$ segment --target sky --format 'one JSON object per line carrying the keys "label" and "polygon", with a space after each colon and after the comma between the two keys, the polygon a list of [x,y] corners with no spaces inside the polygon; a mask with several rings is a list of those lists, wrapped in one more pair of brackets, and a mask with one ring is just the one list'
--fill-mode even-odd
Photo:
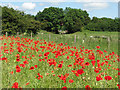
{"label": "sky", "polygon": [[8,6],[18,10],[23,11],[28,14],[35,15],[37,14],[37,12],[41,11],[41,13],[44,9],[45,8],[53,7],[57,7],[65,9],[67,7],[75,8],[77,9],[86,10],[88,13],[90,18],[92,19],[93,16],[100,18],[105,17],[114,19],[114,18],[118,17],[118,0],[95,0],[97,1],[93,0],[68,0],[70,1],[66,0],[10,0],[12,1],[8,0],[1,0],[0,5],[3,6]]}

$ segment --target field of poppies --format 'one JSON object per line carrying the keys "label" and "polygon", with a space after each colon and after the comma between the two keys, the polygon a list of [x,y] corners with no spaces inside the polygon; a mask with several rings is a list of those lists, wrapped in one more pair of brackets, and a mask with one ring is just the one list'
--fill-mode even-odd
{"label": "field of poppies", "polygon": [[118,75],[120,75],[120,73],[118,67],[119,57],[114,51],[110,52],[106,50],[101,50],[101,46],[96,45],[93,49],[89,49],[84,46],[80,45],[78,46],[80,47],[70,46],[66,43],[60,43],[58,44],[52,41],[47,41],[38,37],[37,39],[34,39],[10,36],[6,37],[5,35],[0,37],[1,44],[0,49],[1,49],[0,54],[0,62],[2,66],[2,88],[62,88],[60,89],[69,88],[87,88],[85,89],[94,88],[120,88],[120,86],[118,82]]}

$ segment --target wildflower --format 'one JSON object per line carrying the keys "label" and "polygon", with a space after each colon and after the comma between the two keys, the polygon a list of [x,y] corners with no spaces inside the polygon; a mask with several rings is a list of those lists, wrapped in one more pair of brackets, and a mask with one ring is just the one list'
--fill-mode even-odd
{"label": "wildflower", "polygon": [[95,66],[95,62],[97,61],[91,61],[92,65]]}
{"label": "wildflower", "polygon": [[85,86],[86,90],[90,90],[90,86],[88,85]]}
{"label": "wildflower", "polygon": [[99,69],[98,68],[94,70],[96,73],[99,73]]}
{"label": "wildflower", "polygon": [[20,69],[16,69],[16,72],[20,72],[22,70]]}
{"label": "wildflower", "polygon": [[27,86],[29,83],[26,83]]}
{"label": "wildflower", "polygon": [[62,64],[60,64],[59,63],[58,68],[62,68]]}
{"label": "wildflower", "polygon": [[85,65],[88,66],[91,64],[88,62],[86,62]]}
{"label": "wildflower", "polygon": [[72,67],[71,63],[69,66],[68,64],[68,67]]}
{"label": "wildflower", "polygon": [[100,46],[96,46],[97,49],[100,49]]}
{"label": "wildflower", "polygon": [[67,90],[67,87],[65,85],[64,88],[63,86],[61,90]]}
{"label": "wildflower", "polygon": [[79,69],[78,68],[77,73],[81,75],[82,74],[84,73],[83,69]]}
{"label": "wildflower", "polygon": [[18,62],[21,60],[18,58],[15,60]]}
{"label": "wildflower", "polygon": [[13,71],[9,72],[12,74],[13,74]]}
{"label": "wildflower", "polygon": [[24,68],[25,66],[26,68],[25,64],[20,64],[20,66]]}
{"label": "wildflower", "polygon": [[28,64],[28,61],[23,61],[24,64]]}
{"label": "wildflower", "polygon": [[13,88],[18,88],[18,82],[15,82],[12,87]]}
{"label": "wildflower", "polygon": [[118,72],[118,75],[120,75],[120,72]]}
{"label": "wildflower", "polygon": [[3,44],[6,45],[6,43]]}
{"label": "wildflower", "polygon": [[36,69],[37,67],[37,65],[33,65],[35,66]]}
{"label": "wildflower", "polygon": [[69,59],[69,56],[67,56],[67,59]]}
{"label": "wildflower", "polygon": [[29,70],[34,70],[34,69],[33,65]]}
{"label": "wildflower", "polygon": [[111,80],[113,78],[110,76],[105,76],[104,79],[107,80]]}
{"label": "wildflower", "polygon": [[73,83],[74,82],[71,78],[69,81],[69,83]]}
{"label": "wildflower", "polygon": [[98,75],[96,78],[97,81],[103,80],[103,78],[100,78],[102,77]]}

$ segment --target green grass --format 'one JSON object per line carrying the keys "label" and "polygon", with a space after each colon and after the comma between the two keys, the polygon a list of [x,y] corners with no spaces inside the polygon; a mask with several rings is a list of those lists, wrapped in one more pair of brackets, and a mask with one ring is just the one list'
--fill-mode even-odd
{"label": "green grass", "polygon": [[[26,36],[19,37],[21,38],[3,37],[2,44],[1,46],[3,46],[1,57],[6,57],[7,59],[7,63],[5,59],[1,61],[0,62],[2,62],[2,87],[5,88],[11,88],[15,82],[18,82],[18,87],[27,88],[61,88],[65,86],[68,88],[85,88],[86,85],[88,85],[92,88],[117,88],[118,80],[118,71],[113,69],[113,68],[117,69],[118,67],[118,63],[117,61],[118,57],[116,57],[118,52],[118,41],[117,43],[118,37],[118,33],[116,32],[107,33],[105,32],[79,32],[72,34],[68,34],[62,35],[58,35],[43,31],[39,32],[45,34],[39,34],[33,37],[33,40],[30,44],[30,37]],[[85,69],[83,69],[84,73],[78,77],[71,71],[74,70],[82,69],[82,66],[78,65],[74,66],[75,60],[77,60],[77,56],[84,59],[84,63],[89,62],[90,64],[89,66],[85,66]],[[98,35],[98,36],[102,35],[106,35],[111,36],[113,40],[111,42],[110,47],[108,50],[106,40],[102,40],[100,43],[98,39],[91,41],[89,40],[89,36],[93,36]],[[104,64],[105,65],[101,66],[101,69],[98,74],[94,71],[96,66],[97,68],[97,62],[94,67],[91,63],[92,60],[89,59],[89,55],[92,55],[89,53],[94,53],[95,57],[95,61],[100,60],[100,64],[103,62],[108,61],[108,65]],[[21,71],[20,72],[16,72],[16,65],[24,64],[23,63],[23,61],[28,61],[29,63],[24,65],[27,67],[20,67]],[[69,75],[66,79],[66,83],[57,76],[60,75],[61,77],[61,73],[63,76],[67,73],[69,73]],[[54,59],[56,63],[56,66],[52,65],[50,67],[47,61],[49,59]],[[96,77],[103,72],[104,74],[100,76],[104,79],[96,82]],[[84,36],[84,33],[88,34],[86,40],[84,44],[81,44]],[[39,73],[44,77],[39,80],[34,77]],[[107,81],[103,78],[106,76],[110,76],[113,78],[109,81]],[[97,50],[96,46],[100,46],[99,50],[103,52],[103,54],[100,54],[95,51]],[[56,58],[55,57],[54,51],[61,53],[61,55]],[[39,66],[36,69],[34,66],[34,70],[29,70],[29,68],[35,65]],[[48,59],[45,59],[44,53],[49,52]],[[57,68],[60,63],[59,61],[63,61],[62,66],[62,68]],[[18,62],[16,61],[17,57],[16,56],[18,53],[20,57],[19,56],[20,61]],[[73,56],[70,56],[71,52],[70,51],[78,52],[78,55],[77,53],[75,54],[74,52]],[[77,36],[76,43],[74,43],[74,35],[76,35]],[[104,56],[109,56],[109,60],[102,60],[106,57]],[[41,46],[45,46],[46,48],[42,52],[43,49],[39,47]],[[70,78],[74,81],[73,83],[69,83]],[[18,46],[22,51],[23,52],[18,52]],[[86,54],[87,50],[87,49],[92,51]],[[57,45],[63,42],[63,46]],[[44,61],[39,61],[39,59],[44,59],[46,60]],[[35,41],[40,41],[36,44],[35,46]],[[42,54],[41,58],[37,55]],[[49,33],[51,36],[50,41],[49,38]],[[68,67],[71,63],[72,67]],[[13,71],[13,74],[10,74],[11,71]],[[105,49],[107,52],[106,54],[104,51]],[[28,86],[25,84],[29,82]],[[49,44],[53,45],[54,46],[49,46]],[[4,45],[5,42],[8,45]],[[70,49],[67,49],[69,45]],[[63,52],[59,50],[63,49]],[[111,53],[115,51],[115,54]],[[69,59],[67,59],[67,56],[69,56]],[[54,70],[54,73],[50,72]],[[47,76],[46,73],[50,73]],[[82,48],[84,45],[85,49]],[[108,66],[111,64],[113,66]],[[42,42],[46,42],[47,43],[42,43]],[[80,47],[82,51],[80,51]],[[7,52],[6,50],[8,50],[8,54]],[[82,47],[79,46],[82,45]],[[55,74],[55,76],[52,75]],[[85,79],[82,78],[85,77]],[[78,38],[79,35],[79,40]],[[6,48],[4,47],[7,46]],[[10,52],[11,49],[11,54]],[[64,53],[65,55],[62,54]],[[107,68],[109,67],[110,69]]]}
{"label": "green grass", "polygon": [[[41,30],[40,32],[41,33],[37,35],[33,37],[36,41],[38,36],[40,40],[41,39],[48,41],[46,42],[51,41],[53,41],[58,44],[59,43],[66,43],[71,46],[74,46],[79,47],[81,45],[88,49],[88,48],[91,49],[95,47],[96,45],[101,46],[102,51],[103,50],[106,50],[110,52],[113,51],[117,53],[118,53],[118,39],[119,38],[118,36],[118,32],[100,32],[92,31],[78,32],[71,34],[65,34],[61,35],[57,34],[54,34],[50,32],[48,32]],[[96,38],[94,41],[94,39],[90,39],[90,36],[106,36],[111,37],[110,46],[108,49],[108,44],[107,39],[100,39]],[[84,35],[86,32],[86,36],[84,44],[82,44],[82,41],[85,35]],[[76,41],[74,44],[74,40],[76,34]],[[50,38],[49,40],[49,36],[50,34]],[[27,37],[27,38],[31,38],[29,37]],[[40,34],[43,33],[45,34]],[[25,37],[26,39],[26,35]]]}

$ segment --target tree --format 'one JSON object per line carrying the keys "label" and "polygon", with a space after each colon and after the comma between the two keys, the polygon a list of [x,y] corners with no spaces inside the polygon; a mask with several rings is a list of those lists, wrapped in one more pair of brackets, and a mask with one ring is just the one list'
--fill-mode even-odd
{"label": "tree", "polygon": [[40,24],[41,25],[39,21],[35,21],[34,16],[29,14],[26,14],[22,11],[12,9],[14,8],[9,8],[5,6],[6,7],[2,7],[2,34],[5,34],[5,32],[8,32],[9,35],[16,34],[18,32],[20,32],[20,34],[23,33],[27,32],[28,34],[30,29],[31,30],[32,30],[33,33],[37,33],[37,31],[41,29],[41,28]]}
{"label": "tree", "polygon": [[35,19],[40,21],[41,22],[45,24],[43,26],[46,26],[44,28],[42,27],[43,29],[48,31],[58,33],[59,26],[61,22],[63,17],[64,17],[63,13],[63,9],[62,8],[50,7],[49,8],[45,8],[42,12],[39,11],[35,17]]}
{"label": "tree", "polygon": [[118,31],[118,21],[119,21],[116,17],[116,19],[107,18],[105,17],[101,18],[93,17],[93,18],[90,23],[86,26],[84,27],[87,29],[91,31]]}
{"label": "tree", "polygon": [[73,9],[69,7],[65,7],[67,8],[64,10],[65,17],[64,18],[65,27],[68,29],[68,33],[72,33],[78,31],[82,31],[82,29],[81,28],[88,24],[90,21],[90,19],[88,15],[89,15],[87,12],[80,9]]}

